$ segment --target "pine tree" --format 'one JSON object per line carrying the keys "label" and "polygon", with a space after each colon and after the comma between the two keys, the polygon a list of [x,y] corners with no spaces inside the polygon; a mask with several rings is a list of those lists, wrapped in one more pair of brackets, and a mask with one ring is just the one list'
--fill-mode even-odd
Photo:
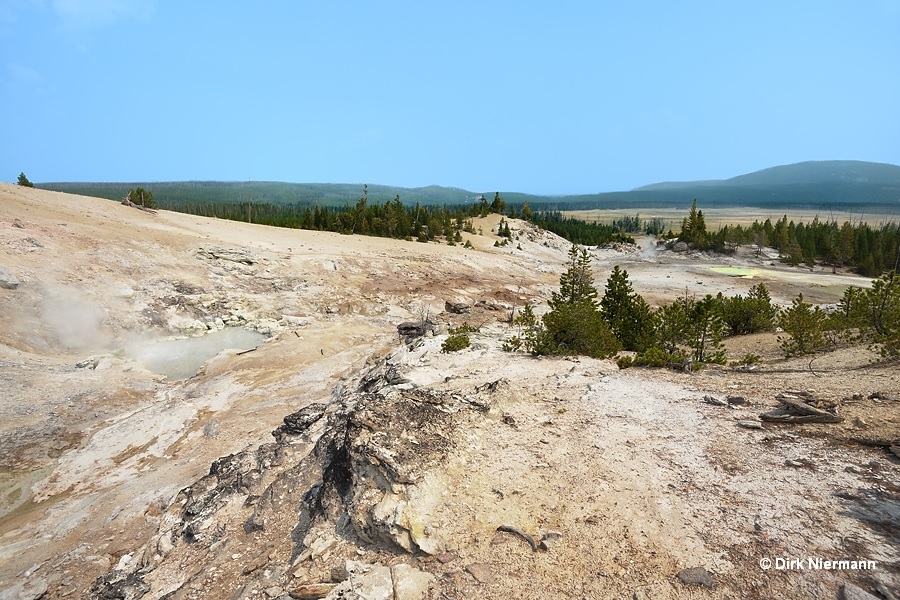
{"label": "pine tree", "polygon": [[18,175],[17,185],[25,187],[29,187],[33,188],[34,186],[32,182],[30,182],[23,172],[20,172],[19,177]]}
{"label": "pine tree", "polygon": [[871,318],[871,324],[874,331],[873,340],[881,346],[884,354],[894,356],[900,354],[900,277],[892,271],[873,282],[873,287],[865,292],[867,300],[866,304]]}
{"label": "pine tree", "polygon": [[591,258],[586,250],[580,250],[573,244],[570,250],[567,270],[560,276],[560,291],[552,293],[549,303],[551,310],[542,317],[542,327],[531,334],[532,354],[543,354],[584,355],[599,358],[611,356],[620,348],[618,342],[601,316],[596,298],[597,291],[593,284],[593,277],[590,264]]}
{"label": "pine tree", "polygon": [[533,216],[533,212],[527,202],[525,202],[522,207],[521,212],[521,218],[527,221],[531,221]]}
{"label": "pine tree", "polygon": [[717,300],[708,294],[703,300],[692,302],[687,313],[687,344],[693,351],[692,358],[697,363],[713,363],[724,364],[726,355],[723,345],[723,341],[727,333],[727,326],[719,315]]}
{"label": "pine tree", "polygon": [[803,295],[799,294],[793,301],[791,306],[783,311],[779,316],[778,324],[789,337],[778,339],[786,357],[816,353],[826,345],[824,330],[827,316],[818,306],[814,307],[803,301]]}
{"label": "pine tree", "polygon": [[601,311],[604,319],[625,350],[643,351],[653,343],[653,332],[655,327],[653,313],[642,297],[634,292],[628,278],[627,272],[616,265],[607,281],[604,295],[600,302]]}
{"label": "pine tree", "polygon": [[660,307],[655,314],[656,324],[656,337],[658,346],[667,354],[672,355],[680,353],[680,346],[686,345],[688,322],[689,318],[687,308],[686,298],[679,298],[670,304]]}
{"label": "pine tree", "polygon": [[141,187],[130,189],[127,195],[127,199],[133,203],[142,207],[149,208],[155,208],[156,206],[154,201],[152,192],[145,190]]}
{"label": "pine tree", "polygon": [[495,192],[495,196],[490,206],[490,212],[495,213],[501,214],[504,212],[506,204],[504,199],[500,196],[499,192]]}
{"label": "pine tree", "polygon": [[598,307],[596,299],[597,291],[593,283],[593,276],[590,264],[591,258],[586,249],[579,251],[574,243],[570,249],[567,269],[560,277],[560,291],[551,293],[550,307],[554,309],[567,304],[574,304],[580,302],[585,302],[596,309]]}
{"label": "pine tree", "polygon": [[706,228],[705,219],[701,210],[698,211],[696,198],[692,203],[691,209],[688,217],[683,220],[681,233],[679,237],[694,248],[703,249],[708,246],[708,235]]}

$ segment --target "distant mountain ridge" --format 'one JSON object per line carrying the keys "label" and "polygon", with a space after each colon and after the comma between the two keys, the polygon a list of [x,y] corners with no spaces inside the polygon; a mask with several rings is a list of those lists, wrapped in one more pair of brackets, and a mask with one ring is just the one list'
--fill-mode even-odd
{"label": "distant mountain ridge", "polygon": [[[628,191],[591,194],[554,196],[500,191],[507,203],[519,204],[526,202],[539,209],[559,209],[686,207],[695,199],[704,207],[742,206],[768,208],[803,208],[900,212],[900,165],[859,161],[838,160],[834,161],[811,161],[773,167],[723,180],[715,180],[655,183]],[[164,208],[187,204],[238,202],[340,206],[355,204],[363,194],[364,184],[187,181],[183,182],[147,182],[113,183],[61,182],[36,184],[39,188],[119,200],[130,188],[140,186],[153,191],[155,198]],[[404,204],[452,205],[472,204],[483,193],[435,185],[415,188],[371,184],[367,186],[369,201],[382,202],[398,196]],[[491,189],[483,194],[490,200],[495,192]]]}
{"label": "distant mountain ridge", "polygon": [[792,164],[772,167],[723,180],[712,180],[677,182],[662,182],[640,187],[631,191],[641,191],[675,189],[683,189],[689,187],[706,187],[721,186],[725,187],[748,186],[801,185],[829,183],[859,183],[880,184],[892,186],[900,186],[900,166],[890,164],[859,161],[808,161]]}

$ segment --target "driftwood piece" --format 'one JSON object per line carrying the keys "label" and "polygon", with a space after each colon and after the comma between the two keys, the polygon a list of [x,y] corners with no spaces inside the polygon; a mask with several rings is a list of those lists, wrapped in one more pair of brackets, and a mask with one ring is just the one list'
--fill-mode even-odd
{"label": "driftwood piece", "polygon": [[801,398],[808,400],[815,400],[813,395],[805,392],[801,394],[794,393],[786,394],[779,394],[776,398],[783,404],[771,412],[760,414],[760,419],[769,422],[794,423],[841,423],[843,419],[832,413],[809,404]]}
{"label": "driftwood piece", "polygon": [[497,531],[510,533],[518,536],[522,538],[531,546],[532,550],[536,552],[538,549],[538,545],[533,537],[516,527],[508,525],[501,525],[497,527]]}
{"label": "driftwood piece", "polygon": [[126,198],[122,200],[121,204],[147,212],[153,214],[157,214],[157,210],[152,209],[133,203],[130,199]]}
{"label": "driftwood piece", "polygon": [[899,458],[900,458],[900,438],[894,439],[857,437],[853,437],[852,440],[862,445],[884,448],[891,452]]}

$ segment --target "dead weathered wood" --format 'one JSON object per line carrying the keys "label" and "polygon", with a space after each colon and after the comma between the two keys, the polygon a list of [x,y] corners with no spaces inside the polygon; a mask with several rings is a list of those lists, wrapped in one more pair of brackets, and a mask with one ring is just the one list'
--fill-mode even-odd
{"label": "dead weathered wood", "polygon": [[497,527],[497,531],[505,532],[517,535],[525,540],[531,547],[533,551],[538,551],[538,545],[535,540],[531,536],[520,529],[516,527],[508,525],[501,525]]}
{"label": "dead weathered wood", "polygon": [[158,211],[142,206],[133,203],[130,199],[126,198],[121,202],[121,204],[147,212],[153,214],[157,214]]}
{"label": "dead weathered wood", "polygon": [[776,398],[783,404],[774,410],[767,413],[760,414],[760,419],[769,422],[794,423],[842,423],[842,418],[828,411],[817,408],[800,399],[802,397],[815,400],[811,394],[804,392],[800,393],[780,394]]}
{"label": "dead weathered wood", "polygon": [[891,452],[899,458],[900,458],[900,438],[895,439],[879,438],[851,437],[853,441],[863,445],[883,448]]}
{"label": "dead weathered wood", "polygon": [[236,355],[237,356],[243,355],[254,351],[257,350],[257,347],[252,348],[247,350],[237,352]]}

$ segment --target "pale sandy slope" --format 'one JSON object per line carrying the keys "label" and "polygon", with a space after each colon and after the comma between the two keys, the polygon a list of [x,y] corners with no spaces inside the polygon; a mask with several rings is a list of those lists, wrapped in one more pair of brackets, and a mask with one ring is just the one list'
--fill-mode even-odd
{"label": "pale sandy slope", "polygon": [[[107,201],[0,186],[0,262],[23,282],[17,290],[0,290],[0,373],[5,389],[0,406],[4,468],[0,472],[0,587],[10,595],[48,588],[47,597],[83,597],[92,580],[138,548],[156,528],[161,509],[176,492],[206,472],[212,459],[266,441],[283,416],[312,401],[328,401],[336,384],[397,346],[396,323],[429,314],[438,316],[446,299],[512,305],[545,298],[557,283],[568,245],[551,235],[523,235],[521,247],[493,248],[492,221],[481,224],[485,235],[472,238],[477,249],[268,228],[167,213],[151,215]],[[871,587],[898,573],[896,531],[889,528],[897,507],[898,463],[881,451],[841,442],[856,433],[896,434],[896,409],[861,400],[843,409],[862,418],[858,425],[740,430],[735,418],[757,415],[783,388],[812,388],[832,400],[879,391],[900,393],[896,368],[846,372],[872,356],[838,355],[820,360],[816,375],[802,362],[772,364],[766,376],[715,369],[692,375],[618,370],[612,362],[535,359],[501,352],[505,312],[484,309],[468,317],[485,325],[473,348],[458,354],[440,354],[441,337],[431,338],[403,366],[412,380],[421,385],[467,390],[476,384],[505,377],[511,388],[496,411],[474,426],[450,462],[435,474],[447,501],[433,518],[461,562],[444,565],[424,560],[420,566],[442,576],[434,597],[546,598],[667,597],[832,597],[845,578]],[[197,332],[197,322],[215,324],[216,317],[271,332],[272,338],[251,354],[222,353],[191,381],[168,382],[116,353],[137,332]],[[640,291],[658,303],[685,289],[745,291],[754,281],[723,277],[707,269],[722,262],[712,257],[596,251],[599,287],[614,263],[626,265]],[[879,560],[878,573],[764,572],[756,565],[761,557],[808,554]],[[845,282],[778,268],[766,275],[783,302],[802,289],[834,302]],[[555,528],[564,538],[557,551],[533,556],[515,538],[494,540],[495,525],[509,520],[535,534]],[[700,593],[673,580],[676,572],[699,565],[712,572],[720,587]],[[746,395],[755,405],[734,412],[700,403],[703,393]],[[478,584],[459,565],[486,562],[498,573],[494,584]],[[209,256],[209,248],[245,250],[252,265]],[[96,369],[74,367],[78,361],[99,355]],[[810,460],[810,468],[785,467],[785,460]],[[215,582],[224,593],[243,584],[228,580]],[[756,347],[776,357],[769,337]],[[503,411],[515,418],[516,428],[501,421]]]}

